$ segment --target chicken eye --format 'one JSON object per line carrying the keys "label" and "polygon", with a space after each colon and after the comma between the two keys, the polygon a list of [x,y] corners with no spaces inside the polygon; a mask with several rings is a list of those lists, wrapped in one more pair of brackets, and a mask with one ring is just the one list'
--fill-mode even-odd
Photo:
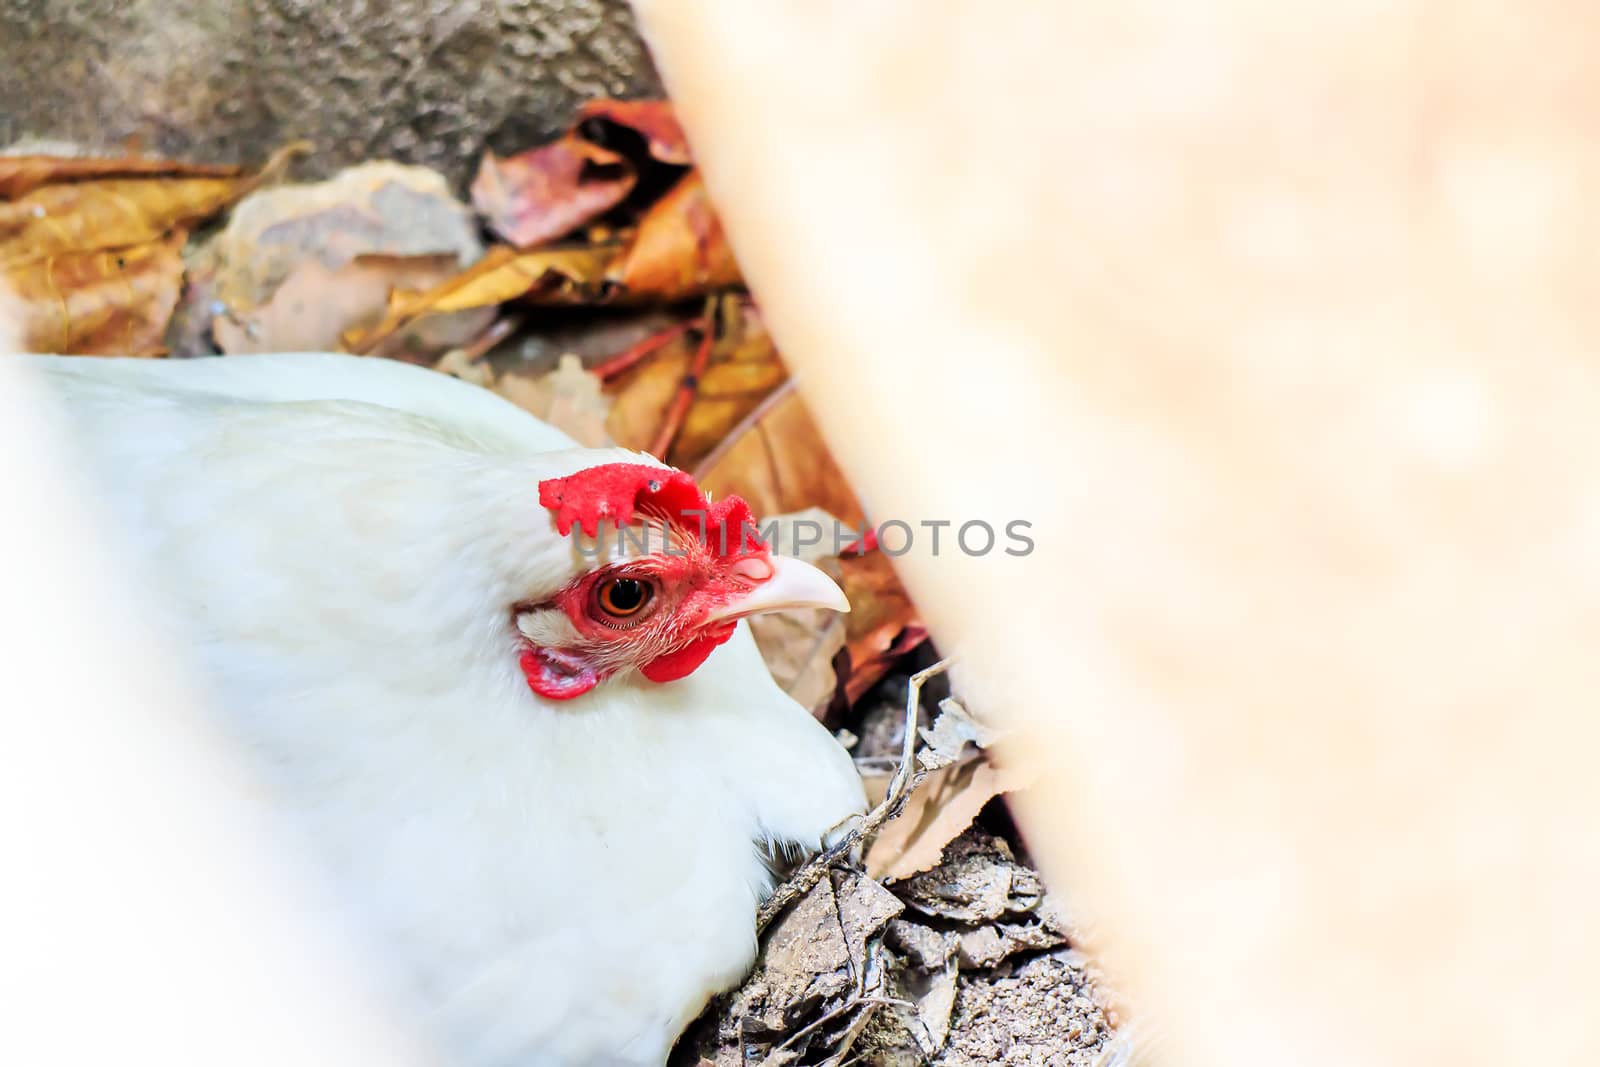
{"label": "chicken eye", "polygon": [[655,594],[650,582],[635,578],[619,577],[603,580],[597,589],[596,599],[601,611],[612,619],[623,620],[637,616],[648,604]]}

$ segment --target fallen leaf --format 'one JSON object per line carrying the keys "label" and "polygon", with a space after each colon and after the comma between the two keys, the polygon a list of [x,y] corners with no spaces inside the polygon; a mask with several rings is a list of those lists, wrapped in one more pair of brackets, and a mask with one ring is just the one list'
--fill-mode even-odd
{"label": "fallen leaf", "polygon": [[1017,779],[982,759],[972,759],[931,772],[911,795],[901,816],[885,825],[866,855],[866,866],[869,876],[892,882],[935,868],[940,862],[947,845],[964,832],[989,800],[1015,787]]}
{"label": "fallen leaf", "polygon": [[775,346],[751,307],[740,308],[736,297],[718,298],[727,312],[714,317],[729,324],[714,340],[701,370],[696,374],[698,350],[704,342],[705,317],[679,326],[680,331],[696,330],[697,337],[663,330],[662,342],[637,363],[620,371],[600,368],[615,399],[611,424],[612,436],[623,446],[656,454],[670,420],[681,413],[664,460],[681,469],[693,470],[707,455],[728,438],[760,403],[787,379],[787,371],[777,357]]}
{"label": "fallen leaf", "polygon": [[[894,892],[911,908],[927,916],[970,926],[999,921],[1017,922],[1035,914],[1047,898],[1038,873],[1017,861],[1007,841],[975,827],[968,830],[958,830],[942,847],[943,855],[933,865],[898,882]],[[968,766],[981,766],[981,760]]]}
{"label": "fallen leaf", "polygon": [[69,253],[128,248],[159,242],[176,229],[186,231],[244,195],[282,168],[285,162],[302,151],[304,146],[297,143],[279,151],[259,173],[244,177],[186,177],[108,178],[44,185],[16,199],[0,203],[0,267],[9,267]]}
{"label": "fallen leaf", "polygon": [[668,410],[689,369],[699,342],[698,337],[686,334],[672,339],[644,361],[617,375],[607,383],[607,390],[614,398],[607,429],[618,445],[637,451],[647,451],[657,439],[666,419]]}
{"label": "fallen leaf", "polygon": [[691,171],[647,211],[627,247],[606,274],[628,299],[680,300],[743,284],[742,275],[698,171]]}
{"label": "fallen leaf", "polygon": [[598,377],[583,368],[581,360],[575,355],[563,356],[555,370],[533,380],[513,374],[502,375],[494,387],[501,395],[570,436],[581,446],[594,448],[611,444],[606,429],[606,418],[610,405],[609,399],[602,394]]}
{"label": "fallen leaf", "polygon": [[920,970],[934,972],[943,970],[952,960],[959,947],[959,935],[954,931],[936,930],[913,920],[897,919],[889,924],[885,932],[885,943]]}
{"label": "fallen leaf", "polygon": [[252,193],[235,206],[226,226],[209,245],[225,281],[221,297],[244,310],[268,299],[289,273],[309,258],[334,271],[364,254],[402,257],[450,255],[464,268],[482,255],[483,248],[471,210],[453,196],[446,178],[429,168],[380,161],[349,167],[326,181],[285,185]]}
{"label": "fallen leaf", "polygon": [[864,511],[829,451],[792,382],[785,382],[760,403],[693,472],[700,485],[717,497],[736,493],[744,498],[757,516],[774,516],[816,506],[839,518],[850,531],[864,524]]}
{"label": "fallen leaf", "polygon": [[933,1056],[943,1049],[948,1040],[958,987],[956,977],[959,969],[953,963],[932,977],[926,992],[915,1001],[915,1012],[922,1030],[915,1035],[924,1056]]}
{"label": "fallen leaf", "polygon": [[990,968],[1015,953],[1056,948],[1066,943],[1067,938],[1041,921],[1028,923],[1001,923],[963,932],[959,939],[959,961],[962,966],[972,968]]}
{"label": "fallen leaf", "polygon": [[526,249],[563,236],[619,205],[638,181],[636,171],[622,156],[587,139],[575,130],[557,141],[503,159],[486,151],[471,187],[471,202],[493,232],[514,246]]}
{"label": "fallen leaf", "polygon": [[0,267],[12,267],[65,254],[134,247],[159,242],[174,230],[184,229],[225,207],[240,193],[241,179],[207,178],[174,179],[110,179],[44,186],[14,201],[0,203]]}
{"label": "fallen leaf", "polygon": [[918,761],[924,769],[934,770],[964,760],[969,754],[968,744],[979,750],[988,748],[1000,735],[996,730],[976,720],[959,701],[952,697],[940,702],[940,714],[931,727],[919,731],[924,747],[918,751]]}
{"label": "fallen leaf", "polygon": [[24,344],[29,351],[71,354],[153,356],[163,354],[162,337],[177,300],[183,271],[181,250],[186,237],[180,230],[163,240],[132,248],[64,253],[0,269],[0,278],[9,284],[21,306]]}
{"label": "fallen leaf", "polygon": [[84,156],[20,155],[16,156],[0,156],[0,199],[16,199],[44,185],[105,178],[156,177],[187,177],[234,178],[242,174],[243,168],[236,165],[187,163],[155,158],[133,156],[112,158]]}
{"label": "fallen leaf", "polygon": [[[588,102],[579,109],[576,128],[583,129],[597,123],[613,125],[631,130],[643,138],[650,156],[663,163],[687,167],[691,161],[688,143],[670,102],[662,99],[630,100],[602,99]],[[594,132],[585,135],[595,138]]]}
{"label": "fallen leaf", "polygon": [[724,440],[788,378],[787,370],[779,359],[774,343],[752,306],[735,316],[734,334],[717,342],[704,372],[699,376],[694,399],[665,459],[673,466],[691,470]]}
{"label": "fallen leaf", "polygon": [[[886,973],[880,962],[883,929],[904,910],[904,905],[881,885],[852,872],[837,872],[819,883],[778,917],[763,938],[753,972],[743,986],[724,999],[718,1014],[724,1025],[713,1025],[687,1035],[682,1043],[700,1057],[720,1065],[816,1063],[837,1063],[835,1059],[820,1060],[819,1052],[841,1052],[859,1031],[860,1016],[886,995]],[[811,1025],[831,1019],[834,1027]]]}
{"label": "fallen leaf", "polygon": [[397,330],[421,315],[492,306],[514,300],[537,305],[586,305],[672,301],[739,283],[738,271],[697,178],[678,185],[650,211],[625,247],[609,240],[578,246],[523,251],[499,245],[461,274],[423,292],[394,292],[383,320],[373,330],[345,335],[344,344],[353,351],[370,352]]}
{"label": "fallen leaf", "polygon": [[664,100],[621,101],[593,100],[581,108],[572,127],[557,140],[502,158],[489,151],[484,156],[471,189],[472,203],[494,232],[514,246],[525,250],[567,235],[611,212],[638,191],[631,201],[653,200],[690,165],[688,146],[670,103]]}
{"label": "fallen leaf", "polygon": [[871,939],[881,934],[888,923],[904,911],[904,905],[896,896],[874,881],[846,868],[832,873],[840,923],[855,972],[859,974],[866,970],[868,946]]}
{"label": "fallen leaf", "polygon": [[778,918],[765,938],[753,972],[756,981],[749,982],[734,996],[746,998],[738,1014],[747,1033],[781,1035],[821,1001],[843,993],[852,986],[850,947],[840,921],[838,901],[830,878],[822,878],[810,892]]}
{"label": "fallen leaf", "polygon": [[846,618],[849,672],[845,680],[846,700],[853,705],[881,678],[898,658],[921,644],[926,638],[926,631],[908,594],[899,580],[887,555],[881,552],[824,560],[820,567],[840,585],[853,609]]}
{"label": "fallen leaf", "polygon": [[543,304],[579,304],[604,301],[606,286],[603,273],[612,251],[604,246],[586,246],[519,252],[507,246],[496,246],[473,266],[431,288],[420,291],[397,290],[392,293],[383,320],[369,331],[354,331],[343,339],[349,351],[368,352],[421,316],[492,307],[518,299]]}

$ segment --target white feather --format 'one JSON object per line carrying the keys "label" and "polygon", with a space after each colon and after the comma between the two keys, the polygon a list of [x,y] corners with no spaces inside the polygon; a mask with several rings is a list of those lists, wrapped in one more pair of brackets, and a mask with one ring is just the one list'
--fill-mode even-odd
{"label": "white feather", "polygon": [[647,459],[621,450],[585,450],[491,393],[422,369],[354,357],[297,355],[182,362],[39,358],[77,424],[86,462],[101,475],[110,523],[151,585],[152,625],[170,626],[192,654],[228,729],[252,750],[286,815],[311,844],[344,905],[456,1062],[474,1065],[660,1065],[678,1032],[714,992],[737,982],[754,957],[753,911],[769,884],[760,846],[815,848],[828,830],[863,806],[860,779],[836,742],[773,683],[745,627],[686,680],[659,686],[630,673],[559,704],[535,698],[518,670],[510,604],[552,592],[588,565],[537,503],[537,482],[605,462]]}

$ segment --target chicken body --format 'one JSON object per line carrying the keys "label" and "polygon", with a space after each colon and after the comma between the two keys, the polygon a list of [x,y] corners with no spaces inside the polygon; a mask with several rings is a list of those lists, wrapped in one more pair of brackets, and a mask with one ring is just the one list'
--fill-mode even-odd
{"label": "chicken body", "polygon": [[538,483],[602,464],[655,462],[621,450],[587,450],[490,393],[431,372],[378,360],[301,355],[180,362],[37,358],[61,398],[115,529],[148,590],[151,616],[191,658],[228,732],[248,748],[280,809],[326,871],[342,911],[396,979],[396,994],[450,1061],[478,1065],[656,1065],[712,994],[737,982],[754,958],[753,910],[771,883],[764,852],[810,849],[864,804],[852,762],[830,735],[773,683],[744,625],[689,676],[662,685],[626,670],[570,701],[541,699],[518,668],[513,605],[543,596],[592,566],[538,504]]}

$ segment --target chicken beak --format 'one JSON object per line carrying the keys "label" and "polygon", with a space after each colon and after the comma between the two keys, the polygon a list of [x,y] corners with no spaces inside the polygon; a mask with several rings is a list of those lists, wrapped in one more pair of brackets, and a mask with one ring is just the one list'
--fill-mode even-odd
{"label": "chicken beak", "polygon": [[712,622],[734,620],[756,614],[792,608],[820,608],[846,613],[851,609],[845,595],[836,583],[817,567],[793,557],[773,556],[770,561],[773,569],[771,576],[742,597],[732,601],[708,620]]}

